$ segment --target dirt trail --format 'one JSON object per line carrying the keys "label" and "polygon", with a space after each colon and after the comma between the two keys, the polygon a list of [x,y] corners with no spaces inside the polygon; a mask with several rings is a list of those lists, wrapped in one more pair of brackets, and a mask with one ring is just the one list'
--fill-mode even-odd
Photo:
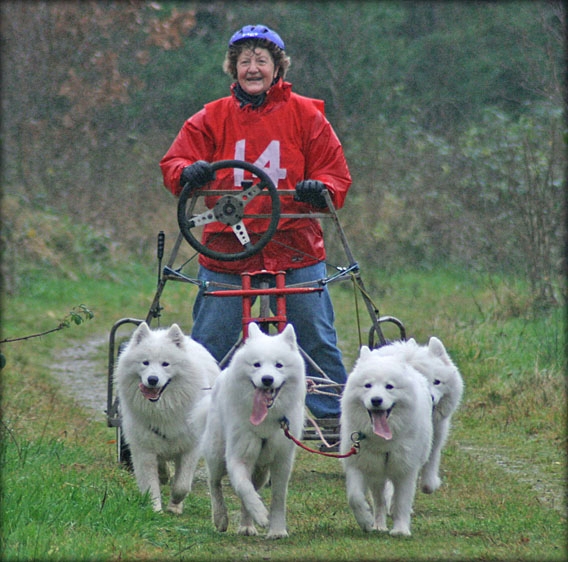
{"label": "dirt trail", "polygon": [[101,350],[106,350],[108,345],[108,336],[99,336],[88,341],[77,344],[66,349],[59,355],[57,364],[52,365],[52,372],[63,382],[62,386],[79,404],[92,412],[102,419],[105,415],[107,396],[107,363],[105,359],[101,360]]}
{"label": "dirt trail", "polygon": [[564,472],[560,469],[557,476],[543,473],[537,464],[530,464],[518,459],[513,459],[494,447],[489,446],[485,448],[472,445],[463,444],[459,447],[478,462],[498,466],[505,472],[513,476],[519,481],[529,484],[537,495],[540,503],[559,512],[565,517],[567,516],[564,487],[565,485]]}

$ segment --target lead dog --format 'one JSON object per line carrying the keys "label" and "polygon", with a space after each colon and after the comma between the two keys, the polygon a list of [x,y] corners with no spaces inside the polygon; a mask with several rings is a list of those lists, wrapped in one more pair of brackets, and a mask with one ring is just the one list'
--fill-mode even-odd
{"label": "lead dog", "polygon": [[[292,435],[301,435],[303,427],[306,389],[305,365],[296,342],[293,326],[288,324],[281,334],[270,336],[263,333],[256,324],[250,323],[248,339],[235,353],[228,367],[224,370],[214,386],[204,439],[204,453],[208,469],[213,521],[218,531],[225,532],[228,527],[228,516],[221,485],[222,478],[227,472],[232,486],[241,501],[241,519],[238,533],[244,535],[257,535],[254,523],[262,527],[269,526],[267,538],[287,537],[286,518],[286,505],[287,489],[295,454],[294,443],[287,439],[281,427],[281,421],[286,417]],[[270,515],[257,491],[270,479],[272,496]]]}
{"label": "lead dog", "polygon": [[[359,525],[365,531],[387,531],[388,499],[385,494],[386,481],[392,482],[394,489],[392,504],[393,527],[390,535],[410,535],[410,520],[419,472],[429,456],[432,442],[432,400],[426,379],[417,372],[407,363],[395,357],[379,355],[377,351],[363,346],[354,368],[348,378],[341,401],[341,451],[344,455],[350,447],[352,435],[357,435],[361,440],[358,454],[343,459],[348,502]],[[372,500],[372,505],[366,500],[369,494]]]}
{"label": "lead dog", "polygon": [[122,419],[121,426],[131,451],[135,476],[141,493],[149,492],[154,511],[162,510],[159,475],[167,474],[166,460],[175,460],[175,472],[171,488],[171,497],[167,510],[177,514],[182,512],[184,499],[190,491],[194,472],[199,458],[199,443],[200,435],[192,418],[197,409],[198,402],[207,394],[220,372],[215,360],[204,347],[184,334],[176,323],[168,329],[151,330],[143,321],[134,332],[126,348],[120,353],[115,372],[115,377]]}

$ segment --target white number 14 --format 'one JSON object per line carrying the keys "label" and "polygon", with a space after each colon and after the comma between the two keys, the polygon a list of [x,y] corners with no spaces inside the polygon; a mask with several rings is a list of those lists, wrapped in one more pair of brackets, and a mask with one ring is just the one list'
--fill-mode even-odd
{"label": "white number 14", "polygon": [[[285,169],[280,168],[280,142],[275,140],[270,142],[268,146],[253,164],[254,165],[266,172],[276,187],[278,187],[278,180],[286,178],[287,173]],[[235,160],[245,161],[245,147],[246,139],[238,140],[235,147]],[[244,170],[238,168],[234,169],[235,186],[240,187],[244,177]]]}

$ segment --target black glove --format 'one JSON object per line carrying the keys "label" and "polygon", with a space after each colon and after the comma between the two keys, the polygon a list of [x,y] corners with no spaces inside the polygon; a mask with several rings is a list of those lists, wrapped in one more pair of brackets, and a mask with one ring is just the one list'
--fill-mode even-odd
{"label": "black glove", "polygon": [[184,168],[180,177],[180,184],[183,189],[188,182],[191,186],[191,189],[196,189],[204,186],[205,184],[214,179],[214,172],[212,169],[211,164],[200,159],[193,164]]}
{"label": "black glove", "polygon": [[326,188],[325,184],[321,181],[308,179],[298,182],[295,187],[296,191],[294,198],[295,201],[306,202],[318,208],[324,208],[328,206],[325,199],[321,192]]}

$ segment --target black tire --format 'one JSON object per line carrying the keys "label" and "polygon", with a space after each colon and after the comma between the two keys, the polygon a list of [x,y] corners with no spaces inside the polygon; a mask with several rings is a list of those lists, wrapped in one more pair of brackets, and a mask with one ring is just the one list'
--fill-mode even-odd
{"label": "black tire", "polygon": [[117,454],[119,463],[125,468],[130,471],[133,471],[132,457],[130,448],[124,439],[122,429],[119,425],[117,428]]}

